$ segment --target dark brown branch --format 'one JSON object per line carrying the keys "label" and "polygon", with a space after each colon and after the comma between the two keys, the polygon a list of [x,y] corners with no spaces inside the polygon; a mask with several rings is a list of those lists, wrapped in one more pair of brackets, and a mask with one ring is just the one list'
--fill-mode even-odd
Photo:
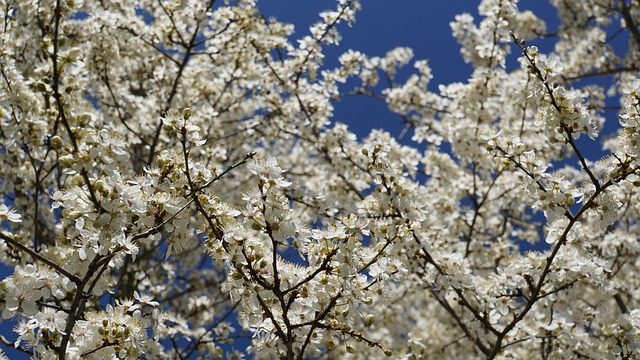
{"label": "dark brown branch", "polygon": [[0,233],[0,239],[1,239],[27,253],[31,256],[36,260],[41,262],[47,265],[59,273],[63,275],[68,278],[77,285],[81,283],[81,280],[76,276],[72,274],[60,266],[54,263],[48,259],[16,240],[15,240],[1,232]]}

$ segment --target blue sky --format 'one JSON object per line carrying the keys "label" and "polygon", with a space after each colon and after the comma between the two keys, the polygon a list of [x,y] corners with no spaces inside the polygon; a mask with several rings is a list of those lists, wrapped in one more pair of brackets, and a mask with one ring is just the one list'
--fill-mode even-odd
{"label": "blue sky", "polygon": [[[335,65],[337,56],[348,49],[358,50],[371,56],[383,56],[387,51],[399,46],[411,47],[414,51],[415,59],[429,59],[433,72],[432,90],[436,89],[437,85],[466,80],[472,72],[470,66],[464,63],[459,54],[459,47],[452,35],[449,24],[458,13],[467,12],[477,15],[477,1],[461,0],[442,1],[428,0],[363,0],[363,10],[357,14],[357,21],[352,29],[344,25],[340,28],[343,38],[340,47],[326,47],[326,64]],[[354,130],[359,137],[363,137],[373,128],[386,128],[394,135],[398,135],[404,127],[399,118],[391,114],[383,102],[362,97],[353,97],[336,104],[335,120],[346,123]],[[258,5],[266,16],[272,15],[282,21],[296,24],[294,39],[305,35],[308,31],[308,26],[318,19],[317,13],[322,10],[335,8],[336,4],[335,0],[261,0]],[[557,21],[554,10],[545,0],[522,0],[519,6],[543,14],[552,31]],[[12,341],[17,337],[11,332],[13,322],[5,320],[0,323],[0,334]],[[23,359],[24,355],[1,346],[11,359]],[[8,269],[0,264],[0,279],[9,275]]]}

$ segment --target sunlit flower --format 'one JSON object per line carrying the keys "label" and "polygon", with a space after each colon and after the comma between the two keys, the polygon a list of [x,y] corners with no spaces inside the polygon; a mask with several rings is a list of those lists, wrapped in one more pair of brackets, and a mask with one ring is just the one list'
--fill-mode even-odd
{"label": "sunlit flower", "polygon": [[11,207],[8,207],[4,204],[0,204],[0,220],[7,220],[11,222],[22,222],[21,215],[16,212],[16,210]]}

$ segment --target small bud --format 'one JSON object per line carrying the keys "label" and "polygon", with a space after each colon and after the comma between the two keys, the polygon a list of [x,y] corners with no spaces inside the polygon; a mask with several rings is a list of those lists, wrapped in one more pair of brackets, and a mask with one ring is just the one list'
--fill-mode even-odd
{"label": "small bud", "polygon": [[191,109],[189,108],[184,108],[182,114],[184,119],[187,120],[190,118],[191,114]]}
{"label": "small bud", "polygon": [[370,314],[365,317],[365,324],[366,326],[370,326],[374,323],[375,319],[374,315],[372,314]]}
{"label": "small bud", "polygon": [[69,211],[65,213],[63,210],[63,216],[67,219],[72,221],[77,219],[81,217],[82,215],[82,213],[78,211]]}
{"label": "small bud", "polygon": [[251,224],[251,228],[254,230],[262,230],[262,226],[258,223],[256,222],[252,222]]}
{"label": "small bud", "polygon": [[66,155],[62,156],[58,159],[58,163],[63,167],[70,167],[75,164],[75,161],[73,156],[69,154],[70,155]]}
{"label": "small bud", "polygon": [[105,186],[104,181],[101,179],[94,183],[94,187],[97,191],[102,192],[108,191],[107,190]]}
{"label": "small bud", "polygon": [[80,114],[77,119],[78,121],[78,125],[81,126],[85,126],[89,124],[92,120],[93,118],[92,114],[88,113],[82,113],[84,114]]}
{"label": "small bud", "polygon": [[41,82],[37,82],[35,86],[36,86],[36,90],[41,92],[45,92],[47,91],[47,87],[46,87],[45,83]]}
{"label": "small bud", "polygon": [[84,184],[84,178],[79,174],[75,174],[77,175],[73,176],[72,181],[75,185],[79,186],[83,186]]}
{"label": "small bud", "polygon": [[51,138],[50,143],[53,149],[57,150],[55,151],[60,151],[63,147],[64,143],[61,137],[57,135]]}

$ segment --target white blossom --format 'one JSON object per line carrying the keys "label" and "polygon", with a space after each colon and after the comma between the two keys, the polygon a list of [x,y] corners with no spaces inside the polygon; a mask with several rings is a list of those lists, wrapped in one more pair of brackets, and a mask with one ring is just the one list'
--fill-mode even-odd
{"label": "white blossom", "polygon": [[[3,330],[0,359],[8,343],[38,359],[309,358],[612,358],[640,357],[640,244],[640,82],[637,71],[640,15],[634,2],[572,1],[551,0],[559,19],[535,13],[516,0],[482,0],[477,11],[456,15],[450,27],[470,72],[461,82],[433,85],[439,74],[411,48],[396,47],[377,57],[349,48],[333,60],[328,49],[348,37],[362,3],[356,0],[338,0],[303,30],[268,16],[257,1],[0,1],[3,20],[0,33],[0,223],[0,261],[8,273],[0,282]],[[337,118],[334,114],[351,95],[382,102],[406,128],[400,135],[384,128],[356,134],[347,124],[371,119]]]}

